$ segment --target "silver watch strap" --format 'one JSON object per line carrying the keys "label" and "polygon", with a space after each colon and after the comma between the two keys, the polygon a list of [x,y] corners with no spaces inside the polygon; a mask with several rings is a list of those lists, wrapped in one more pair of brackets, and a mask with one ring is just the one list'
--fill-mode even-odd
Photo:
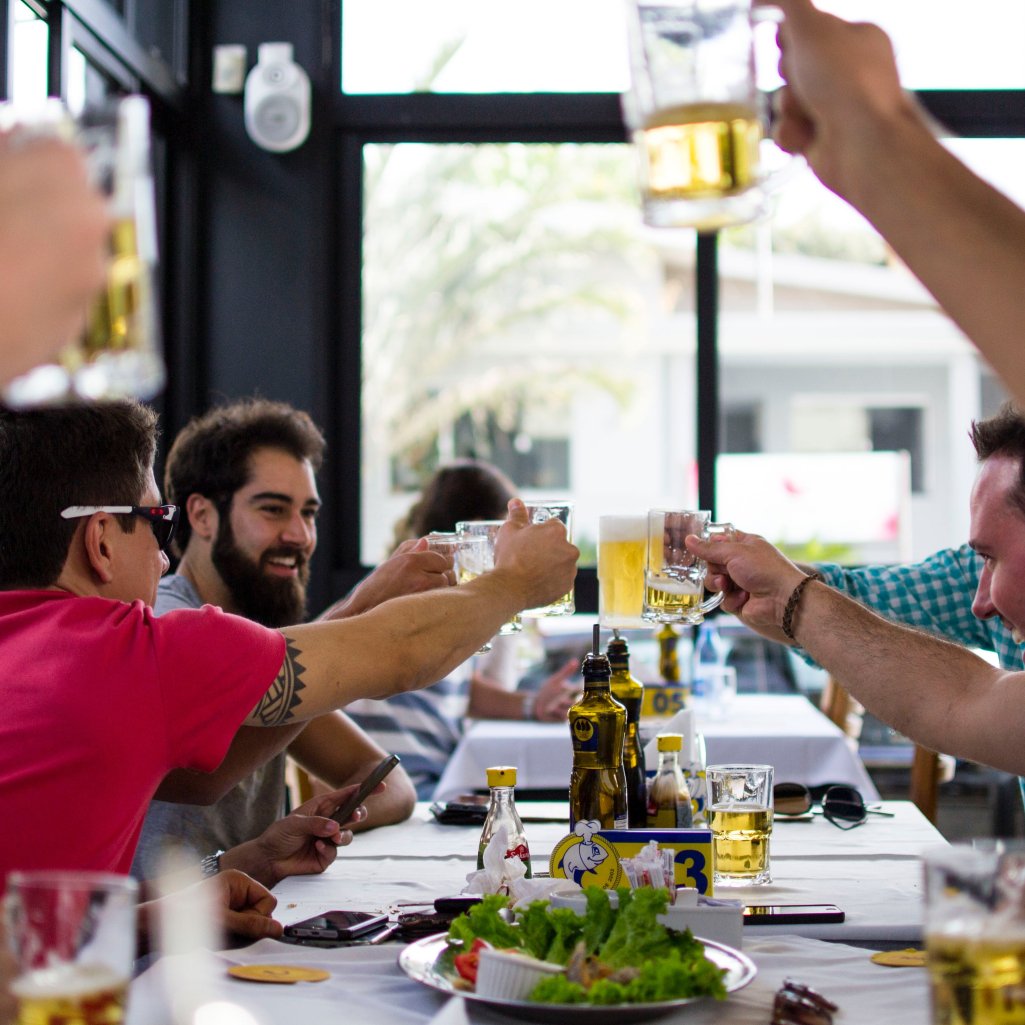
{"label": "silver watch strap", "polygon": [[209,878],[218,874],[220,870],[219,859],[225,853],[222,849],[215,853],[207,856],[202,859],[200,863],[200,867],[203,878]]}

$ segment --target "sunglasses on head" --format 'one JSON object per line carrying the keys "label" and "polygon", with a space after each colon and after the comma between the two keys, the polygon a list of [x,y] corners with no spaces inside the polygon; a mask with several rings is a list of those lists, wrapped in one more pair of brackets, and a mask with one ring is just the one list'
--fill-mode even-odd
{"label": "sunglasses on head", "polygon": [[179,517],[179,508],[175,505],[167,504],[158,506],[74,506],[66,508],[60,514],[63,519],[85,518],[99,512],[121,515],[134,515],[147,520],[156,539],[160,550],[166,552],[174,536]]}
{"label": "sunglasses on head", "polygon": [[856,788],[840,784],[824,784],[810,788],[802,784],[785,782],[774,785],[774,814],[786,816],[802,815],[810,811],[814,803],[821,803],[823,817],[841,829],[851,829],[865,822],[869,813],[893,817],[892,813],[866,807],[862,796]]}

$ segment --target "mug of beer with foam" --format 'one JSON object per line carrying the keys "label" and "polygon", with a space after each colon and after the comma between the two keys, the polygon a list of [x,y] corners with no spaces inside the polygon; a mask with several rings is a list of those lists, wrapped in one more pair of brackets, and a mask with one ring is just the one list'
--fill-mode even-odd
{"label": "mug of beer with foam", "polygon": [[46,1025],[71,1022],[81,1025],[113,1025],[124,1020],[126,999],[136,948],[136,905],[139,885],[131,878],[106,873],[50,870],[10,872],[5,903],[8,938],[20,972],[10,987],[19,1005],[19,1022]]}

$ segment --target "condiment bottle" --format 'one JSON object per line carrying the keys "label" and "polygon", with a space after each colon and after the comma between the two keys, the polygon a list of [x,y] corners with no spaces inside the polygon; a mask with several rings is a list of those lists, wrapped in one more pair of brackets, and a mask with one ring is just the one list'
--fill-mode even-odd
{"label": "condiment bottle", "polygon": [[672,684],[679,683],[679,668],[677,654],[677,645],[679,638],[672,626],[667,622],[656,636],[660,646],[660,656],[659,671],[664,682]]}
{"label": "condiment bottle", "polygon": [[580,821],[598,821],[601,829],[628,829],[627,783],[623,765],[623,747],[627,715],[626,708],[613,698],[611,691],[611,668],[608,658],[600,653],[600,628],[595,625],[593,651],[584,660],[581,668],[585,689],[582,699],[569,709],[569,723],[573,749],[573,769],[570,781],[570,830]]}
{"label": "condiment bottle", "polygon": [[679,763],[683,738],[681,734],[662,734],[657,737],[659,756],[658,770],[650,787],[647,804],[647,828],[690,828],[693,823],[693,818],[690,792]]}
{"label": "condiment bottle", "polygon": [[639,732],[639,720],[644,691],[643,684],[631,676],[629,668],[629,650],[626,641],[614,630],[615,638],[607,645],[607,654],[612,672],[610,684],[613,697],[625,707],[627,714],[626,727],[623,744],[623,764],[626,780],[628,804],[628,824],[631,829],[645,827],[647,812],[647,786],[644,755]]}
{"label": "condiment bottle", "polygon": [[506,858],[518,857],[525,865],[527,879],[532,876],[529,850],[522,823],[515,806],[514,792],[517,776],[517,768],[510,766],[500,766],[486,769],[487,780],[490,791],[490,802],[478,849],[477,870],[484,869],[483,856],[485,849],[500,826],[505,825],[508,835]]}

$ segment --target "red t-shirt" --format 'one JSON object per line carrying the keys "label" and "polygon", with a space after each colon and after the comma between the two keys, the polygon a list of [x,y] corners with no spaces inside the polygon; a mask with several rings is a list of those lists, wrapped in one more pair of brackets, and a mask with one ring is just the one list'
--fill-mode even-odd
{"label": "red t-shirt", "polygon": [[237,730],[276,677],[285,655],[284,635],[210,606],[158,616],[140,601],[128,604],[97,597],[76,597],[60,591],[0,591],[0,893],[12,869],[63,868],[128,873],[148,804],[163,777],[177,766],[208,772],[220,765]]}

